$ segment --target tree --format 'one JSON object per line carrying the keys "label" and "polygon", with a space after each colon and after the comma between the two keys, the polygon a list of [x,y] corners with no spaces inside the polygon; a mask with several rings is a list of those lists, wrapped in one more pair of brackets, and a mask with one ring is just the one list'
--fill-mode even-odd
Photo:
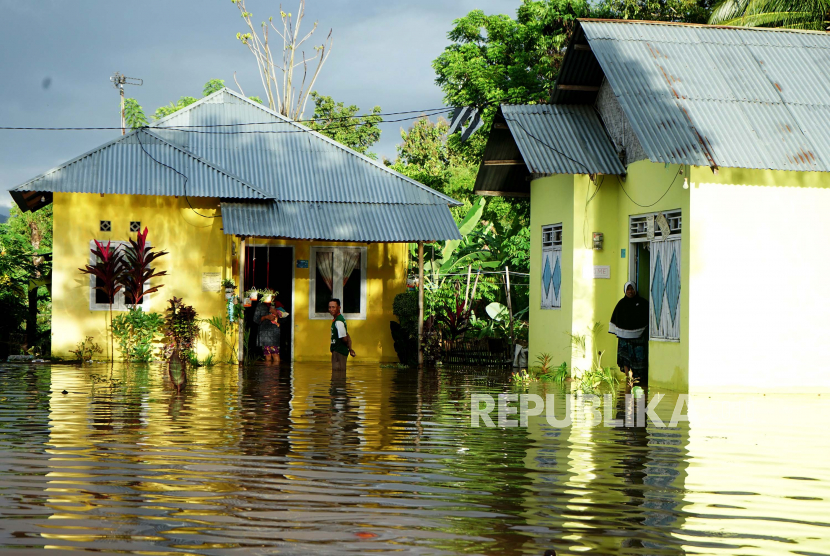
{"label": "tree", "polygon": [[444,92],[446,105],[487,107],[492,110],[500,103],[522,104],[548,102],[563,56],[563,51],[577,18],[589,15],[589,3],[584,0],[523,0],[515,20],[506,15],[486,15],[478,9],[455,21],[448,37],[452,42],[432,64],[437,74],[436,82]]}
{"label": "tree", "polygon": [[753,27],[765,27],[816,30],[827,30],[830,22],[830,0],[721,0],[715,5],[708,23],[714,24]]}
{"label": "tree", "polygon": [[603,0],[594,10],[594,17],[613,19],[640,20],[649,20],[694,23],[706,23],[711,11],[713,0]]}
{"label": "tree", "polygon": [[15,287],[26,294],[27,316],[26,320],[27,344],[30,349],[41,343],[39,331],[40,300],[48,305],[43,308],[48,315],[49,292],[45,282],[51,270],[52,232],[52,208],[51,204],[35,212],[22,212],[17,206],[11,208],[9,220],[4,226],[3,248],[14,262],[8,262],[15,270],[11,275],[16,277]]}
{"label": "tree", "polygon": [[313,120],[309,123],[309,127],[360,153],[364,154],[372,158],[376,158],[376,154],[367,150],[379,140],[381,132],[379,125],[383,120],[380,106],[375,106],[369,115],[357,116],[359,109],[356,105],[345,106],[343,102],[336,102],[329,96],[321,95],[315,91],[310,93],[315,105]]}
{"label": "tree", "polygon": [[[316,21],[311,30],[301,38],[299,33],[304,14],[305,0],[300,0],[296,21],[291,14],[280,10],[282,25],[281,32],[273,23],[273,17],[269,17],[267,22],[260,22],[262,37],[252,22],[252,13],[248,12],[244,0],[231,0],[237,7],[249,30],[247,33],[237,33],[237,39],[247,46],[255,58],[263,86],[267,96],[269,108],[278,112],[294,120],[302,120],[308,98],[321,69],[331,51],[332,41],[332,34],[331,30],[323,43],[313,47],[314,56],[307,59],[305,51],[300,51],[301,47],[313,34],[318,26]],[[272,44],[269,39],[270,30],[276,32],[283,42],[281,56],[271,50]],[[301,65],[304,70],[299,88],[295,85],[294,70]],[[306,81],[309,76],[309,64],[314,64],[316,60],[316,66],[306,88]],[[296,61],[297,51],[301,52],[302,61]],[[281,66],[277,60],[281,57]]]}

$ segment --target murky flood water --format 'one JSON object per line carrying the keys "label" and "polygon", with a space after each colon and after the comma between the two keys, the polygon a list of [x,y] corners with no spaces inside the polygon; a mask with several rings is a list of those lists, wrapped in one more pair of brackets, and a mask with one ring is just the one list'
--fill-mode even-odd
{"label": "murky flood water", "polygon": [[[0,368],[0,545],[4,552],[51,549],[158,554],[322,554],[367,553],[540,555],[551,547],[561,554],[830,554],[830,444],[826,430],[830,417],[830,396],[692,396],[688,406],[689,421],[670,427],[608,428],[579,410],[571,427],[553,428],[542,415],[530,417],[526,428],[470,428],[470,394],[512,393],[556,394],[556,416],[564,416],[564,396],[553,386],[512,387],[505,375],[475,371],[410,371],[355,365],[345,377],[333,376],[325,365],[297,365],[293,370],[217,368],[195,370],[186,391],[176,394],[157,367],[4,366]],[[656,411],[668,422],[677,396],[665,396]],[[625,411],[623,398],[611,413],[617,418]]]}

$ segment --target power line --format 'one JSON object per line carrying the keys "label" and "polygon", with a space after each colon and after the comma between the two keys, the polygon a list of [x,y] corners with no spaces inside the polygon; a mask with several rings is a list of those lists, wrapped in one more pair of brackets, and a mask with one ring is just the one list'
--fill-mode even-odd
{"label": "power line", "polygon": [[669,186],[663,194],[654,202],[650,204],[646,205],[641,204],[634,200],[628,193],[624,188],[622,180],[620,180],[620,186],[622,190],[631,202],[638,206],[642,208],[648,208],[653,206],[660,202],[668,193],[682,171],[685,165],[680,165],[677,172]]}
{"label": "power line", "polygon": [[211,219],[220,217],[220,215],[209,216],[200,213],[194,208],[190,202],[186,192],[186,188],[188,180],[188,177],[171,166],[158,160],[154,157],[145,149],[140,137],[141,133],[136,133],[135,135],[141,148],[145,155],[146,155],[158,164],[163,166],[173,171],[179,175],[184,179],[183,189],[184,197],[192,212],[202,217]]}
{"label": "power line", "polygon": [[522,124],[519,120],[505,118],[506,121],[514,122],[529,136],[546,147],[555,152],[574,162],[582,167],[586,170],[588,174],[594,173],[587,166],[581,162],[569,156],[563,152],[550,145],[541,139],[537,137],[528,131]]}
{"label": "power line", "polygon": [[[426,110],[417,110],[338,117],[334,118],[323,118],[299,120],[256,122],[248,122],[228,124],[188,125],[183,125],[172,127],[155,127],[151,129],[176,129],[182,131],[190,131],[190,128],[212,128],[263,125],[273,125],[312,122],[322,122],[336,120],[349,120],[363,118],[370,116],[386,116],[408,114],[418,114],[410,117],[387,120],[383,120],[377,124],[405,121],[438,115],[451,109],[451,106]],[[27,126],[23,127],[7,126],[0,126],[0,130],[61,131],[86,131],[121,130],[121,127],[39,127]],[[368,122],[354,122],[342,127],[353,127],[359,125],[364,125]],[[283,132],[303,132],[308,130],[292,130]],[[265,133],[269,131],[256,131],[251,133]],[[330,127],[326,129],[334,129]]]}

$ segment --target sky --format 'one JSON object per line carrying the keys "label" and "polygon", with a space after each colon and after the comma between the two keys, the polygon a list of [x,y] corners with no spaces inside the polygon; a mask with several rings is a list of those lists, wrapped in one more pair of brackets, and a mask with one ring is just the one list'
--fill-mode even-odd
{"label": "sky", "polygon": [[[149,116],[157,107],[185,95],[201,97],[202,86],[211,78],[223,79],[234,90],[233,72],[247,95],[264,96],[253,55],[235,37],[246,29],[236,7],[228,0],[0,0],[0,126],[107,127],[120,125],[118,92],[108,80],[115,71],[144,80],[143,86],[126,87],[126,94],[137,99]],[[319,44],[331,28],[334,46],[314,89],[339,101],[359,106],[362,113],[379,104],[384,112],[435,108],[444,104],[430,64],[449,43],[446,36],[454,20],[474,9],[514,16],[520,0],[357,0],[307,0],[304,29],[319,21],[315,42]],[[115,137],[119,131],[0,131],[0,188],[5,190],[38,175]],[[381,140],[371,149],[382,157],[394,158],[403,122],[383,124]],[[280,4],[274,0],[245,0],[255,22],[279,14]],[[8,194],[0,193],[0,215],[13,202]],[[282,9],[296,13],[299,0],[287,0]]]}

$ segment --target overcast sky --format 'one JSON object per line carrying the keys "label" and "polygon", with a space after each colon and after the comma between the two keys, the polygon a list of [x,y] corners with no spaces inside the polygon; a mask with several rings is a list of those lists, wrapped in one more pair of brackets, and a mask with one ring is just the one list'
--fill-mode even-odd
{"label": "overcast sky", "polygon": [[[119,126],[119,98],[108,79],[116,71],[145,80],[142,87],[127,87],[127,95],[136,98],[149,115],[158,107],[185,95],[200,97],[203,84],[211,78],[221,78],[233,89],[234,70],[246,95],[264,96],[252,54],[234,36],[245,28],[236,7],[228,0],[0,0],[0,126],[93,126]],[[452,21],[474,9],[513,15],[521,0],[383,0],[307,0],[305,26],[319,20],[318,43],[331,28],[335,45],[314,89],[366,111],[379,104],[384,112],[441,107],[442,93],[435,84],[431,61],[445,48]],[[37,132],[0,130],[0,188],[9,189],[116,136],[116,131]],[[384,124],[380,142],[372,150],[393,159],[402,123]],[[246,0],[255,22],[279,13],[278,0]],[[298,0],[287,0],[284,10],[296,13]],[[2,192],[0,206],[11,204],[11,197]]]}

